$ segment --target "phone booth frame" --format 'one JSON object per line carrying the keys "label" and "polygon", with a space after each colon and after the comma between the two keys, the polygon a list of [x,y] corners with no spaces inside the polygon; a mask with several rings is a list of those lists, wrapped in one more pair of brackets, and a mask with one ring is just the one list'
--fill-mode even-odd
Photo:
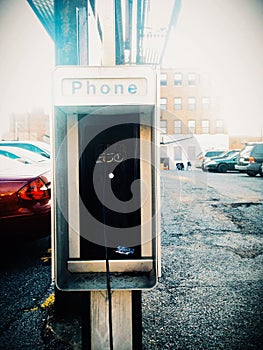
{"label": "phone booth frame", "polygon": [[[107,290],[106,277],[106,259],[82,259],[80,252],[80,238],[82,234],[80,230],[81,203],[80,196],[80,158],[84,150],[80,145],[80,137],[83,125],[80,116],[84,116],[90,120],[96,119],[104,121],[116,118],[122,123],[139,124],[140,168],[140,181],[146,185],[147,191],[146,197],[140,189],[141,200],[144,197],[144,203],[140,207],[140,229],[141,235],[140,258],[127,257],[118,259],[108,259],[108,263],[112,290],[135,290],[150,289],[156,286],[160,269],[160,224],[159,213],[160,209],[159,192],[159,136],[158,132],[159,112],[157,107],[158,95],[157,89],[158,77],[156,70],[151,67],[145,66],[90,67],[80,66],[57,67],[54,73],[54,88],[53,147],[53,164],[54,168],[53,185],[53,230],[54,272],[56,285],[60,290],[78,291]],[[105,130],[105,125],[101,125],[101,130]]]}

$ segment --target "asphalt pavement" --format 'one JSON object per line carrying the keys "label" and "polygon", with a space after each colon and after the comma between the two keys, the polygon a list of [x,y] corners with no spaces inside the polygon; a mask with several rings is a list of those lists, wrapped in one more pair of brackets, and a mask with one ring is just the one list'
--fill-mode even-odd
{"label": "asphalt pavement", "polygon": [[262,319],[263,311],[263,292],[262,287],[263,273],[263,225],[263,194],[262,177],[251,178],[244,174],[235,173],[229,174],[204,173],[196,170],[192,172],[174,172],[170,171],[162,173],[162,276],[156,289],[143,293],[143,349],[230,349],[263,349]]}

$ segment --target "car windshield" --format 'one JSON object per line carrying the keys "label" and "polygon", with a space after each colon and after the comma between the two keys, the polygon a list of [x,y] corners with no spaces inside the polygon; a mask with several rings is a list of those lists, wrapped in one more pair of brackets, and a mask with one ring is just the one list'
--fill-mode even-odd
{"label": "car windshield", "polygon": [[231,154],[227,156],[229,157],[226,157],[226,159],[234,159],[238,157],[238,152],[234,153]]}
{"label": "car windshield", "polygon": [[29,142],[25,141],[26,142],[20,141],[0,141],[0,146],[3,147],[14,147],[30,151],[49,159],[50,159],[50,145],[40,141]]}
{"label": "car windshield", "polygon": [[222,151],[210,151],[206,153],[205,156],[206,157],[211,157],[215,156],[220,155],[224,152]]}
{"label": "car windshield", "polygon": [[13,159],[17,159],[20,157],[18,156],[17,155],[6,150],[4,150],[0,149],[0,155],[6,157]]}
{"label": "car windshield", "polygon": [[47,162],[47,159],[40,155],[35,153],[36,152],[29,151],[18,147],[6,146],[4,147],[0,145],[0,150],[3,155],[4,151],[6,153],[4,155],[10,158],[19,158],[22,160],[23,160],[28,163],[43,163]]}
{"label": "car windshield", "polygon": [[37,148],[38,146],[44,150],[45,151],[49,153],[50,153],[51,149],[50,151],[50,145],[42,142],[37,142],[39,143],[36,143]]}
{"label": "car windshield", "polygon": [[244,148],[243,149],[240,153],[240,156],[244,156],[249,155],[249,154],[251,151],[253,147],[253,145],[249,145]]}

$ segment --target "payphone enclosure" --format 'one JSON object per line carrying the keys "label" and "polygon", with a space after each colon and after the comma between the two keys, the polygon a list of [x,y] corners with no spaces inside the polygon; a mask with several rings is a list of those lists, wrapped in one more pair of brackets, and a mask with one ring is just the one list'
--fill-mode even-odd
{"label": "payphone enclosure", "polygon": [[150,289],[156,285],[160,269],[159,174],[159,150],[157,94],[157,73],[152,67],[85,67],[81,66],[71,67],[57,67],[54,73],[54,113],[52,126],[53,142],[53,223],[54,267],[55,281],[58,288],[62,290],[107,290],[107,263],[109,268],[111,289],[122,290]]}

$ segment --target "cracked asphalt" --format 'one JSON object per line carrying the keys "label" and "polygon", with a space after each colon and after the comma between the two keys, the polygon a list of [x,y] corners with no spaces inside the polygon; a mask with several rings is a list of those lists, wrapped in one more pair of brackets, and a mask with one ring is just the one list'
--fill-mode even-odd
{"label": "cracked asphalt", "polygon": [[263,305],[263,292],[262,288],[263,274],[263,177],[250,178],[245,174],[234,173],[228,174],[204,173],[195,169],[193,172],[162,172],[162,274],[157,289],[143,293],[143,349],[150,349],[243,349],[263,349],[263,329],[262,325]]}
{"label": "cracked asphalt", "polygon": [[[193,171],[161,171],[161,185],[162,275],[156,288],[142,292],[143,337],[143,349],[194,349],[227,349],[232,350],[263,349],[262,333],[263,297],[262,285],[263,273],[263,194],[262,177],[251,178],[244,174],[235,173],[227,174],[205,173],[194,168]],[[67,341],[64,341],[47,331],[47,317],[53,313],[52,298],[54,288],[51,279],[50,252],[50,240],[48,238],[27,244],[4,247],[0,259],[0,349],[51,349],[66,350],[73,349],[70,345],[70,325],[67,329]]]}

